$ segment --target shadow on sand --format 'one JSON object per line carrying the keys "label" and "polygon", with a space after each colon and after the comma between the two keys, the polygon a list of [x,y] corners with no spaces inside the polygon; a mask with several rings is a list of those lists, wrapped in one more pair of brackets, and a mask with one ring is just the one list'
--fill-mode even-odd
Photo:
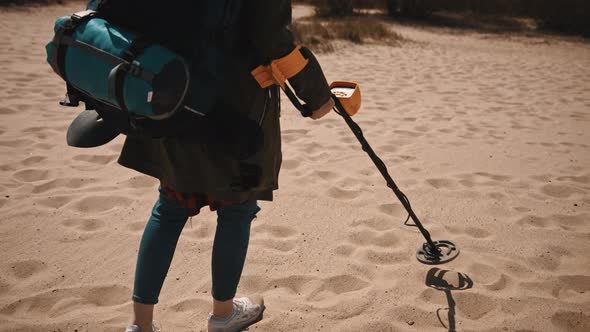
{"label": "shadow on sand", "polygon": [[[447,328],[449,332],[456,332],[455,309],[455,302],[450,291],[466,290],[473,287],[473,282],[470,277],[463,273],[446,270],[442,270],[437,268],[433,268],[428,271],[425,282],[426,286],[445,292],[448,304],[448,308],[439,308],[436,312],[439,320],[443,327]],[[448,310],[448,325],[445,325],[441,316],[441,311]]]}

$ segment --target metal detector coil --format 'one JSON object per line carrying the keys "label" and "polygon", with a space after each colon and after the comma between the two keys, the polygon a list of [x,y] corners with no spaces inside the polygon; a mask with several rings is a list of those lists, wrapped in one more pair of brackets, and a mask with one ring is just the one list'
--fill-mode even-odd
{"label": "metal detector coil", "polygon": [[422,263],[429,265],[433,265],[442,264],[448,262],[452,260],[458,256],[460,251],[452,242],[444,240],[434,241],[433,242],[435,250],[434,253],[428,242],[424,243],[422,247],[417,250],[416,255],[417,259]]}

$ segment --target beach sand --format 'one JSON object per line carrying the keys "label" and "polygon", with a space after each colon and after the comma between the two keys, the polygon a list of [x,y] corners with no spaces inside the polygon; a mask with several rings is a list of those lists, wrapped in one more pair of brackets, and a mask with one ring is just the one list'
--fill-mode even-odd
{"label": "beach sand", "polygon": [[[415,252],[425,241],[416,228],[402,226],[407,214],[342,119],[335,112],[318,121],[305,120],[283,99],[282,119],[284,160],[279,190],[273,203],[261,202],[262,210],[253,224],[250,248],[238,294],[262,294],[267,305],[264,320],[252,327],[251,331],[446,331],[451,324],[459,331],[590,331],[590,43],[556,37],[495,35],[466,31],[390,25],[408,41],[399,46],[338,44],[336,53],[318,55],[328,79],[358,81],[363,92],[363,109],[354,117],[435,240],[452,240],[462,251],[456,260],[441,266],[427,266],[416,261]],[[64,85],[45,62],[44,44],[51,38],[54,18],[80,9],[77,4],[18,10],[0,9],[0,307],[0,332],[69,331],[123,331],[132,311],[131,295],[136,254],[142,230],[157,195],[157,181],[117,165],[123,137],[91,151],[66,146],[66,128],[81,109],[60,108],[57,102],[64,94]],[[203,331],[210,306],[210,259],[216,214],[203,210],[184,230],[155,314],[165,331]],[[450,287],[444,288],[430,276],[443,276]]]}

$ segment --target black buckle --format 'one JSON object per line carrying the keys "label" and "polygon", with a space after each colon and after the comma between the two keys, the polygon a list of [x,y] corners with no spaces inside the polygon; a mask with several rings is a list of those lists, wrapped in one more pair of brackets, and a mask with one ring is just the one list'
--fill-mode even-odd
{"label": "black buckle", "polygon": [[61,106],[70,107],[78,107],[81,99],[77,94],[70,93],[66,93],[64,99],[59,102],[59,103]]}
{"label": "black buckle", "polygon": [[90,10],[87,10],[83,11],[77,12],[71,15],[71,18],[74,24],[77,24],[83,20],[93,17],[96,13],[96,11]]}
{"label": "black buckle", "polygon": [[137,77],[141,77],[142,73],[142,69],[137,61],[134,61],[130,63],[127,68],[126,67],[128,73]]}

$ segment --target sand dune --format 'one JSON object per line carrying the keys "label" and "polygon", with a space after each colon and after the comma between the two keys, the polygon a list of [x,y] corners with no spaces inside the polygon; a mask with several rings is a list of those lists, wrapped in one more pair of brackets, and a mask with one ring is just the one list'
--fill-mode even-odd
{"label": "sand dune", "polygon": [[[400,46],[338,44],[336,53],[318,56],[329,80],[355,80],[363,90],[363,110],[354,117],[435,240],[452,240],[462,249],[458,260],[436,268],[418,263],[414,252],[424,242],[417,229],[403,226],[406,214],[346,125],[336,113],[316,122],[302,119],[285,100],[282,115],[284,159],[280,188],[273,203],[261,203],[262,210],[254,224],[250,250],[239,293],[262,293],[268,306],[264,319],[251,330],[266,331],[444,331],[453,327],[460,331],[590,331],[590,44],[558,38],[493,35],[391,25],[409,41]],[[43,45],[50,39],[54,18],[78,9],[73,5],[0,11],[0,175],[0,331],[121,331],[129,319],[135,258],[142,229],[156,196],[157,181],[118,166],[116,160],[122,145],[122,137],[101,148],[84,150],[66,147],[65,130],[79,109],[60,108],[56,103],[63,93],[63,85],[45,62]],[[215,228],[215,213],[204,212],[187,224],[155,314],[166,331],[203,331],[209,306],[211,244]]]}

